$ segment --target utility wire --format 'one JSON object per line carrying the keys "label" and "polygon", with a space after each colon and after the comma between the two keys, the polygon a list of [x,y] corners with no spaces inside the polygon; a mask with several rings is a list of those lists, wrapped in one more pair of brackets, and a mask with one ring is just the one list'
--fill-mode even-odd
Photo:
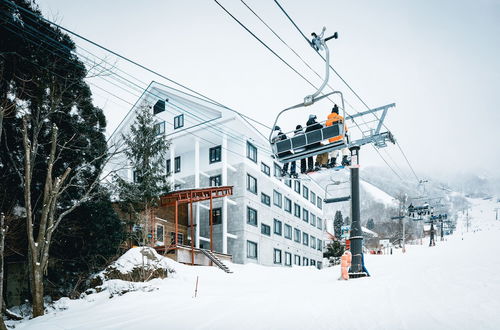
{"label": "utility wire", "polygon": [[[333,68],[331,64],[329,64],[329,67],[357,98],[369,111],[370,108],[364,101],[339,73]],[[288,14],[278,1],[279,0],[273,0],[276,4],[293,25],[306,41],[309,45],[311,43],[294,21]],[[398,142],[396,140],[396,144],[402,153],[407,163],[418,182],[420,181],[413,168]],[[325,61],[327,60],[317,50],[316,53]],[[374,113],[375,118],[379,119],[377,115]],[[388,128],[384,123],[383,125],[387,130]]]}

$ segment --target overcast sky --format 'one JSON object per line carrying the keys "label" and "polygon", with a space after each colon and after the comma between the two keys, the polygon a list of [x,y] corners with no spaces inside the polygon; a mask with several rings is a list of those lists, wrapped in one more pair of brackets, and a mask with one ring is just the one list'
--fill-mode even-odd
{"label": "overcast sky", "polygon": [[[498,107],[500,86],[500,0],[457,0],[301,1],[280,0],[283,6],[307,35],[326,26],[328,33],[339,32],[339,39],[329,42],[332,53],[331,63],[371,108],[395,102],[398,106],[389,113],[386,124],[396,137],[419,174],[479,169],[494,172],[500,170],[500,116]],[[297,103],[314,90],[231,19],[213,0],[184,1],[150,0],[93,1],[38,0],[44,15],[79,33],[164,74],[222,103],[269,125],[281,109]],[[323,76],[323,63],[271,0],[245,0],[270,26],[316,70]],[[219,0],[222,4],[307,78],[319,85],[321,80],[258,21],[240,1]],[[97,105],[103,107],[112,131],[130,107],[95,88]],[[327,114],[332,104],[326,101],[311,110],[301,110],[286,119],[284,125],[304,124],[310,112],[316,110],[319,118]],[[392,146],[382,153],[398,172],[408,177],[409,171],[397,147]],[[336,77],[332,75],[331,86],[345,93],[347,101],[358,111],[366,110]],[[382,160],[367,146],[361,153],[362,165],[382,165]],[[124,66],[125,70],[147,82],[155,77],[135,68]],[[135,95],[122,96],[133,102]],[[79,45],[89,46],[75,39]]]}

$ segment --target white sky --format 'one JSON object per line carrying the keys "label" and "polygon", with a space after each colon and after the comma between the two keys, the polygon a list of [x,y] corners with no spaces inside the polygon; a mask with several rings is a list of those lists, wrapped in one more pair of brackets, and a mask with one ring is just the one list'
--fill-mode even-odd
{"label": "white sky", "polygon": [[[394,102],[398,107],[389,113],[386,124],[401,144],[419,174],[475,169],[498,171],[500,162],[500,117],[496,97],[500,88],[500,0],[442,0],[318,1],[280,0],[283,6],[307,35],[325,25],[330,33],[339,31],[339,39],[329,43],[332,54],[332,64],[372,108]],[[305,95],[314,92],[311,87],[270,53],[234,21],[214,2],[209,0],[175,1],[158,0],[136,1],[84,1],[38,0],[46,17],[57,20],[64,26],[135,60],[224,104],[265,123],[271,125],[280,109],[300,102]],[[323,64],[271,0],[246,0],[248,4],[273,28],[312,66],[323,76]],[[238,1],[221,0],[222,4],[242,21],[294,67],[319,86],[321,80],[311,72]],[[95,88],[97,104],[103,108],[108,119],[109,133],[113,130],[130,107]],[[410,174],[396,146],[392,146],[382,153],[403,176]],[[332,76],[331,85],[345,93],[347,101],[358,111],[366,110],[336,77]],[[361,155],[362,165],[384,164],[371,148],[365,147]],[[290,126],[300,123],[304,125],[311,110],[301,110],[286,120]],[[156,77],[118,61],[126,71],[148,82]],[[318,119],[330,111],[331,104],[327,100],[319,106]],[[128,94],[128,101],[133,102],[137,96]]]}

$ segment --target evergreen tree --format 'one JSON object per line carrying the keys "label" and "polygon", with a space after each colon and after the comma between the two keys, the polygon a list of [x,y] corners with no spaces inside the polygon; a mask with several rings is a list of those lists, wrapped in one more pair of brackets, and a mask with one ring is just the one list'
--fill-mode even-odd
{"label": "evergreen tree", "polygon": [[155,126],[156,123],[150,106],[145,103],[139,106],[135,121],[130,130],[130,134],[122,136],[126,146],[125,154],[133,172],[134,177],[132,183],[118,176],[114,179],[118,187],[119,193],[120,206],[122,210],[132,216],[133,221],[141,226],[142,230],[142,237],[139,237],[139,244],[148,244],[148,233],[152,232],[150,225],[152,217],[151,213],[158,204],[160,196],[168,192],[170,189],[167,179],[168,173],[166,173],[166,153],[169,148],[170,143],[163,134],[159,134]]}
{"label": "evergreen tree", "polygon": [[343,218],[342,214],[340,210],[336,211],[334,219],[334,234],[339,240],[341,236],[341,228],[343,225]]}
{"label": "evergreen tree", "polygon": [[367,222],[366,227],[367,229],[372,230],[375,228],[374,220],[371,217]]}
{"label": "evergreen tree", "polygon": [[64,232],[64,226],[58,227],[60,223],[71,215],[77,217],[80,204],[89,200],[91,192],[99,191],[98,181],[107,156],[107,146],[104,134],[106,123],[102,110],[93,105],[91,91],[85,81],[88,71],[75,52],[75,45],[69,36],[42,20],[41,13],[32,1],[24,0],[0,2],[1,21],[0,26],[0,104],[7,105],[13,115],[3,118],[2,142],[0,146],[0,209],[9,215],[15,207],[25,210],[25,229],[28,239],[27,256],[34,317],[44,314],[43,298],[44,292],[43,280],[48,269],[49,253],[55,253],[50,244]]}
{"label": "evergreen tree", "polygon": [[341,241],[334,241],[331,243],[327,244],[326,249],[326,250],[323,255],[325,258],[336,257],[341,257],[344,252],[344,246],[339,242]]}

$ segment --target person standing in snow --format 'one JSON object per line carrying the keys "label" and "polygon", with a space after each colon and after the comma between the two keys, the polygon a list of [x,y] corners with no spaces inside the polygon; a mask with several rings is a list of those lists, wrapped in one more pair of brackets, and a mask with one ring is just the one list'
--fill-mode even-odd
{"label": "person standing in snow", "polygon": [[[340,153],[342,153],[342,160],[341,165],[346,166],[350,165],[350,161],[348,158],[349,152],[348,148],[343,148],[340,150],[335,150],[330,153],[330,160],[329,167],[336,167],[336,160]],[[343,116],[339,115],[339,107],[335,104],[331,112],[327,117],[326,126],[331,126],[338,123],[343,125],[344,121]],[[331,143],[338,141],[342,139],[342,135],[330,138],[329,141]],[[347,125],[344,125],[345,131],[345,136],[348,144],[349,142]]]}
{"label": "person standing in snow", "polygon": [[[281,130],[279,126],[275,126],[271,136],[271,140],[273,144],[274,143],[287,139],[287,137]],[[281,176],[287,176],[289,163],[288,162],[284,164],[282,169]],[[291,162],[291,175],[296,175],[296,164],[295,162]],[[292,153],[289,151],[286,152],[278,154],[279,157],[290,155]]]}
{"label": "person standing in snow", "polygon": [[[306,124],[307,126],[305,130],[305,133],[311,132],[317,130],[322,129],[322,125],[316,121],[316,115],[311,114]],[[313,156],[309,156],[307,160],[307,164],[308,168],[307,171],[310,171],[309,172],[314,170]],[[312,149],[316,148],[322,144],[319,142],[312,144],[307,146],[306,149]]]}

